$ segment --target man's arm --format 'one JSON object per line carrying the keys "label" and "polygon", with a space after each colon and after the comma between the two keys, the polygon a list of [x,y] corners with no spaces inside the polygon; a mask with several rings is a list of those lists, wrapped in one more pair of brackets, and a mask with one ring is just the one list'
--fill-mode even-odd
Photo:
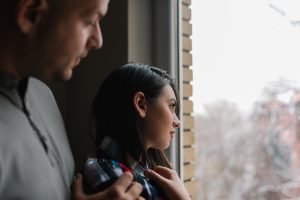
{"label": "man's arm", "polygon": [[114,184],[105,190],[101,192],[91,195],[86,195],[83,190],[82,181],[82,175],[80,174],[76,175],[76,178],[72,186],[72,199],[75,200],[112,200],[110,199],[119,200],[143,200],[144,198],[139,196],[141,195],[142,190],[142,186],[138,183],[133,181],[133,175],[130,173],[126,172],[123,174],[118,179]]}

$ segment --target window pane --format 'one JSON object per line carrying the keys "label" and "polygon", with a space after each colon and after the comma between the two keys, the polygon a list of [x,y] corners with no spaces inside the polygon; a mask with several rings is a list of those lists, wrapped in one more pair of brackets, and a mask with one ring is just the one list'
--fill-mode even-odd
{"label": "window pane", "polygon": [[300,1],[290,0],[197,0],[192,2],[193,46],[194,94],[193,98],[194,104],[197,157],[197,177],[199,181],[197,199],[206,200],[251,200],[255,199],[262,200],[293,199],[300,198],[300,58]]}

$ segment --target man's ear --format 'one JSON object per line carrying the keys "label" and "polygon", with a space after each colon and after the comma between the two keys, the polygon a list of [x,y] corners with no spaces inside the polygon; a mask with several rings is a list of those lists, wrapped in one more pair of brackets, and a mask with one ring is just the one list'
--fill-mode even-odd
{"label": "man's ear", "polygon": [[140,118],[144,118],[146,116],[147,108],[146,99],[144,93],[140,92],[139,92],[135,93],[135,94],[133,98],[133,102],[135,109],[137,113]]}
{"label": "man's ear", "polygon": [[16,11],[16,18],[17,24],[19,27],[22,33],[27,34],[32,32],[39,23],[44,15],[47,9],[48,5],[47,0],[19,0],[18,3]]}

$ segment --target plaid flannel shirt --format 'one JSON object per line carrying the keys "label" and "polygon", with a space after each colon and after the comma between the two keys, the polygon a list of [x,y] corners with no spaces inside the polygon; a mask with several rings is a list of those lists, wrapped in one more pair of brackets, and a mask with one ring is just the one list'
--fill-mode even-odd
{"label": "plaid flannel shirt", "polygon": [[94,193],[103,190],[111,185],[123,172],[127,171],[131,172],[134,176],[134,180],[138,182],[143,186],[143,190],[141,195],[146,199],[153,200],[157,200],[166,199],[162,191],[154,182],[150,180],[144,175],[144,170],[147,168],[140,163],[136,161],[131,162],[129,167],[117,161],[118,156],[118,152],[120,151],[119,147],[113,139],[108,136],[106,136],[100,145],[101,150],[111,159],[89,158],[86,162],[84,167],[82,171],[84,179],[84,188],[85,192],[90,193]]}

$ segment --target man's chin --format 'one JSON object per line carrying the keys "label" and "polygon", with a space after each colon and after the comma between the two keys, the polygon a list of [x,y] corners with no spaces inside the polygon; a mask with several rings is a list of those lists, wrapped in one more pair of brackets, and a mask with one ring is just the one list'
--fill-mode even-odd
{"label": "man's chin", "polygon": [[73,72],[72,70],[68,70],[63,73],[57,73],[54,77],[54,81],[62,82],[66,82],[70,80],[72,77]]}
{"label": "man's chin", "polygon": [[63,81],[68,81],[72,78],[73,72],[73,70],[71,69],[69,70],[64,74]]}

